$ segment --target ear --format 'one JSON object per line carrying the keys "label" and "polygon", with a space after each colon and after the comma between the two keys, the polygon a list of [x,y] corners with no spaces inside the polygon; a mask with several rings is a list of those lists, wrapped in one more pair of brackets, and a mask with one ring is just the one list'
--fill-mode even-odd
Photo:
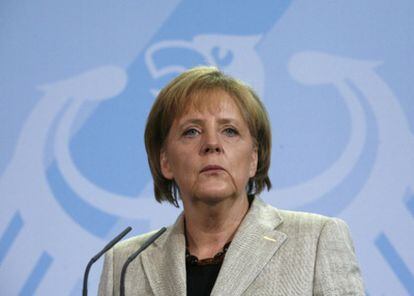
{"label": "ear", "polygon": [[255,176],[257,171],[258,161],[258,149],[256,145],[253,149],[251,156],[251,159],[249,171],[249,177],[251,178]]}
{"label": "ear", "polygon": [[163,149],[160,154],[160,166],[162,174],[166,179],[172,180],[174,176],[169,163],[167,155],[165,150]]}

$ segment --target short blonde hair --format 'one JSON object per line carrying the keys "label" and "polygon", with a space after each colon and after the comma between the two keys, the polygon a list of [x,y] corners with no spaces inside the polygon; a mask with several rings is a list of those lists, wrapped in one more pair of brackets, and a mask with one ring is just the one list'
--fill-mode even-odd
{"label": "short blonde hair", "polygon": [[155,199],[159,202],[167,201],[178,207],[179,190],[175,182],[164,177],[161,171],[160,154],[167,138],[170,129],[175,119],[179,118],[188,107],[196,105],[199,100],[194,100],[198,93],[207,91],[222,90],[228,93],[234,100],[238,106],[249,128],[258,152],[258,164],[256,174],[248,182],[246,190],[249,195],[260,193],[266,187],[268,191],[271,187],[271,182],[268,176],[271,154],[271,131],[267,113],[263,105],[253,89],[242,82],[227,75],[214,67],[201,66],[187,70],[174,79],[160,91],[153,105],[147,120],[145,131],[145,143],[149,164],[153,178]]}

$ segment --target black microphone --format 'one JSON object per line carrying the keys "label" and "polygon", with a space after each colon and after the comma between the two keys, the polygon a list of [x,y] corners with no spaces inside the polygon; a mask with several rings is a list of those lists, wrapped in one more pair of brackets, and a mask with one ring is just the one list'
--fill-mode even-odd
{"label": "black microphone", "polygon": [[87,292],[88,278],[89,272],[92,265],[94,263],[106,252],[110,249],[118,242],[128,233],[133,229],[129,226],[124,230],[117,236],[113,239],[98,253],[89,261],[86,267],[84,275],[83,284],[83,291],[82,296],[87,296]]}
{"label": "black microphone", "polygon": [[130,255],[124,264],[121,271],[120,288],[120,296],[124,296],[125,294],[125,277],[127,269],[130,263],[143,251],[148,247],[160,236],[166,231],[166,227],[163,227],[156,233],[147,240],[142,245],[137,251]]}

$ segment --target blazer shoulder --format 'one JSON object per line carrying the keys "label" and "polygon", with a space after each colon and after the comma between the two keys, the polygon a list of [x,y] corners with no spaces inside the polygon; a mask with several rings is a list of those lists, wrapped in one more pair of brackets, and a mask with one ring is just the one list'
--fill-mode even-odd
{"label": "blazer shoulder", "polygon": [[330,225],[335,225],[340,228],[348,228],[347,224],[342,220],[338,218],[326,216],[318,214],[305,212],[284,210],[278,210],[279,214],[283,222],[281,227],[288,230],[293,229],[300,232],[311,232],[320,233],[325,227],[331,228]]}
{"label": "blazer shoulder", "polygon": [[[304,212],[284,210],[277,209],[279,217],[282,219],[282,223],[278,226],[278,230],[288,235],[287,241],[284,246],[287,253],[291,255],[294,249],[293,262],[301,262],[301,268],[307,265],[314,271],[312,283],[313,283],[313,295],[364,295],[364,290],[363,283],[348,225],[341,219],[322,215]],[[287,254],[280,252],[279,254]]]}
{"label": "blazer shoulder", "polygon": [[122,241],[117,244],[112,248],[105,254],[105,259],[100,281],[99,286],[99,291],[98,295],[102,296],[111,295],[119,295],[115,292],[119,290],[119,281],[120,275],[122,268],[129,256],[139,249],[143,243],[149,239],[156,231],[152,231],[147,233],[132,237],[128,239]]}
{"label": "blazer shoulder", "polygon": [[146,241],[154,234],[159,230],[155,230],[153,231],[136,236],[129,238],[118,243],[113,249],[115,256],[119,256],[123,257],[128,256],[137,250]]}
{"label": "blazer shoulder", "polygon": [[293,222],[297,221],[312,222],[321,222],[323,223],[327,221],[333,219],[337,219],[332,217],[326,216],[319,214],[307,212],[277,209],[277,210],[284,221],[289,221]]}

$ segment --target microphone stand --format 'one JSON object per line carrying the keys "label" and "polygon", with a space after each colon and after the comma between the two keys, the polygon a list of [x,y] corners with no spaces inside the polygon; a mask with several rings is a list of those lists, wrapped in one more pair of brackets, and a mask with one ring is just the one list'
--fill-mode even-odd
{"label": "microphone stand", "polygon": [[83,290],[82,294],[83,296],[87,296],[88,292],[87,293],[88,280],[89,272],[92,265],[106,252],[110,249],[118,242],[128,233],[133,229],[130,227],[128,227],[124,230],[117,236],[112,240],[98,253],[89,261],[86,267],[84,275],[83,284]]}
{"label": "microphone stand", "polygon": [[121,271],[120,288],[120,296],[124,296],[125,294],[125,278],[127,269],[130,263],[143,251],[148,247],[160,236],[166,231],[166,227],[162,227],[158,232],[151,236],[148,240],[144,242],[140,248],[137,251],[130,255],[124,264]]}

